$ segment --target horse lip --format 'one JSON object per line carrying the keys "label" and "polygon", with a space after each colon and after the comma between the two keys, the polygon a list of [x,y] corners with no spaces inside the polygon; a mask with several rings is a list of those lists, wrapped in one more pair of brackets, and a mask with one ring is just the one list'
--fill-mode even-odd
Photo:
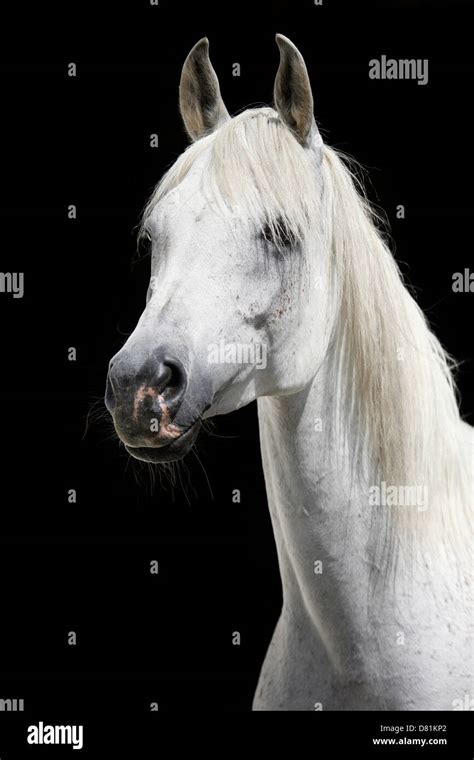
{"label": "horse lip", "polygon": [[131,449],[139,449],[143,448],[148,449],[161,449],[166,448],[173,442],[179,440],[189,432],[193,426],[191,426],[186,430],[176,435],[165,437],[158,437],[154,438],[151,436],[146,436],[142,439],[147,442],[135,445],[126,441],[123,441],[127,447]]}
{"label": "horse lip", "polygon": [[197,437],[201,426],[199,419],[184,431],[179,437],[172,439],[169,443],[162,445],[139,446],[137,447],[125,444],[125,448],[130,455],[139,460],[155,463],[174,461],[182,458],[187,454]]}

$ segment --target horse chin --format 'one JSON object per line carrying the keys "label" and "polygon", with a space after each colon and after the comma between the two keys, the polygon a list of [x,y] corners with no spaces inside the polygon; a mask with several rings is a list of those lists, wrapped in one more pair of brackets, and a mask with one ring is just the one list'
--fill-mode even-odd
{"label": "horse chin", "polygon": [[125,444],[125,449],[130,455],[139,460],[156,464],[177,461],[181,459],[189,453],[199,433],[201,422],[198,420],[184,433],[165,446],[135,447]]}

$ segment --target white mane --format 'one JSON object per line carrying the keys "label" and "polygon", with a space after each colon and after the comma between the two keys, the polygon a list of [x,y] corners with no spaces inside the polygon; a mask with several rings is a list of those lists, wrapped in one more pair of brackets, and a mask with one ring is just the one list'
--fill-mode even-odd
{"label": "white mane", "polygon": [[396,262],[377,229],[372,212],[364,197],[355,190],[353,177],[334,151],[325,147],[323,177],[332,197],[333,219],[332,236],[335,267],[342,287],[341,305],[332,357],[332,384],[340,389],[342,403],[340,420],[355,433],[350,440],[360,440],[359,451],[349,452],[359,467],[367,444],[373,466],[374,484],[384,480],[388,485],[426,487],[428,496],[426,512],[412,507],[379,508],[373,529],[377,530],[381,551],[397,537],[403,546],[413,545],[413,539],[430,553],[442,543],[448,551],[461,551],[466,542],[472,493],[471,470],[466,430],[460,419],[451,368],[454,364],[430,329],[422,312],[406,288]]}
{"label": "white mane", "polygon": [[[471,497],[471,482],[463,430],[456,402],[450,360],[430,330],[423,314],[404,285],[397,264],[377,228],[377,219],[340,156],[332,149],[324,145],[319,167],[270,107],[244,111],[211,134],[192,144],[178,159],[159,184],[144,211],[142,226],[156,205],[172,189],[178,185],[199,160],[207,161],[207,170],[202,172],[203,188],[228,209],[257,226],[268,225],[278,234],[283,222],[297,243],[303,244],[321,234],[333,242],[328,254],[338,286],[338,314],[329,354],[331,392],[339,397],[339,416],[329,426],[344,443],[341,453],[348,456],[356,473],[368,462],[373,484],[383,481],[390,485],[427,486],[429,508],[423,513],[411,507],[379,508],[373,525],[381,545],[419,541],[430,547],[439,546],[441,538],[450,549],[465,546],[468,507]],[[360,441],[354,452],[347,442]]]}

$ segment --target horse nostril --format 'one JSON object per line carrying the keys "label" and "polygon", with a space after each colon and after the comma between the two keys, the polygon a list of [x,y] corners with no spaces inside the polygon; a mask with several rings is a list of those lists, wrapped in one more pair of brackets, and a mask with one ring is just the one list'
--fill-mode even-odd
{"label": "horse nostril", "polygon": [[166,388],[173,389],[179,389],[183,385],[184,379],[184,374],[181,368],[176,364],[169,362],[164,362],[164,367],[166,367],[169,373],[169,375],[166,384]]}
{"label": "horse nostril", "polygon": [[105,406],[111,414],[115,409],[116,403],[115,395],[109,373],[108,372],[106,380],[106,388],[104,402],[105,400]]}
{"label": "horse nostril", "polygon": [[165,359],[158,365],[158,370],[155,378],[154,385],[157,391],[161,394],[168,404],[179,402],[186,388],[186,376],[184,371],[179,362],[173,360]]}

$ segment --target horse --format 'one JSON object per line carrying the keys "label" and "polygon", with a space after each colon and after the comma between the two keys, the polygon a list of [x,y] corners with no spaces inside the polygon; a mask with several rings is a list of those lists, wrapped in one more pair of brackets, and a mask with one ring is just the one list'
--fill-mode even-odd
{"label": "horse", "polygon": [[105,401],[119,438],[132,458],[158,464],[180,460],[193,448],[203,421],[256,401],[264,477],[282,584],[282,608],[261,670],[251,709],[257,710],[454,710],[472,694],[471,561],[470,555],[473,431],[459,416],[452,363],[404,283],[379,217],[368,201],[351,161],[324,143],[315,120],[311,84],[302,54],[287,37],[276,35],[280,58],[274,85],[274,107],[249,108],[232,117],[225,107],[205,37],[192,48],[183,66],[179,89],[180,112],[191,143],[160,180],[144,209],[138,233],[151,249],[151,276],[144,310],[132,334],[108,365]]}

